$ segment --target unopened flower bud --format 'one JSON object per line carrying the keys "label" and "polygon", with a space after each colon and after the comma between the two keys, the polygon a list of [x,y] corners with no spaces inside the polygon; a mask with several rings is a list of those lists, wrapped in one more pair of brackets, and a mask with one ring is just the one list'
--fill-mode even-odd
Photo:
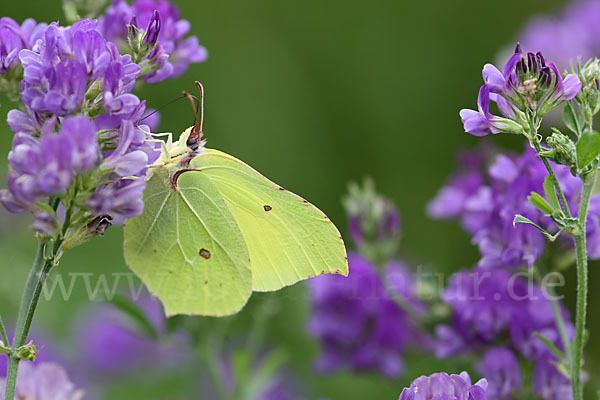
{"label": "unopened flower bud", "polygon": [[29,342],[29,343],[16,349],[14,355],[21,360],[26,361],[35,361],[38,352],[35,345],[34,346],[33,342]]}
{"label": "unopened flower bud", "polygon": [[576,166],[576,146],[570,138],[554,128],[553,134],[546,139],[546,140],[551,149],[541,154],[545,157],[558,164],[565,165],[569,167],[573,167]]}
{"label": "unopened flower bud", "polygon": [[160,31],[161,26],[160,15],[158,10],[154,10],[145,32],[144,37],[142,41],[142,45],[152,47],[156,45]]}

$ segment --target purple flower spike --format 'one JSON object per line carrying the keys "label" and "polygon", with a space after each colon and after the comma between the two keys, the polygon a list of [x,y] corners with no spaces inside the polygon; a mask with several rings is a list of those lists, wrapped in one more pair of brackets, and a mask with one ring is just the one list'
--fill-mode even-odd
{"label": "purple flower spike", "polygon": [[[429,215],[435,218],[457,218],[472,238],[473,243],[478,246],[481,256],[478,266],[489,268],[531,266],[543,253],[547,245],[542,234],[530,227],[523,225],[514,226],[513,221],[516,214],[521,214],[550,231],[556,232],[556,228],[550,218],[544,215],[529,204],[528,197],[532,191],[543,193],[543,181],[547,175],[546,169],[533,150],[528,145],[521,155],[507,154],[495,155],[493,149],[478,150],[479,162],[462,165],[460,169],[439,192],[436,198],[429,203],[428,210]],[[594,194],[589,211],[587,237],[588,254],[594,259],[600,257],[600,230],[597,223],[600,212],[600,196]],[[575,209],[578,202],[582,186],[580,181],[572,176],[569,167],[552,164],[553,169],[557,175],[571,209]],[[560,243],[565,246],[572,246],[572,242],[559,238]]]}
{"label": "purple flower spike", "polygon": [[399,400],[489,400],[486,394],[487,382],[484,378],[472,386],[470,376],[464,371],[459,375],[454,374],[450,375],[444,372],[440,372],[428,376],[422,376],[416,379],[409,387],[404,389],[400,395]]}
{"label": "purple flower spike", "polygon": [[[395,303],[386,292],[375,267],[371,265],[362,257],[356,254],[349,253],[350,274],[348,278],[337,276],[320,276],[310,281],[310,293],[313,306],[313,313],[308,324],[309,333],[320,340],[323,352],[317,363],[317,368],[322,372],[331,372],[348,366],[356,371],[375,370],[388,377],[394,377],[401,373],[402,367],[401,355],[408,343],[416,338],[417,334],[411,323],[408,314]],[[420,307],[414,296],[410,274],[402,264],[392,263],[387,266],[386,276],[398,295],[405,299],[407,304],[414,304],[416,309]]]}
{"label": "purple flower spike", "polygon": [[503,400],[510,400],[514,395],[518,394],[521,387],[521,375],[519,365],[517,359],[511,350],[505,347],[501,347],[488,350],[481,362],[478,365],[478,371],[487,378],[488,384],[487,393],[490,399]]}
{"label": "purple flower spike", "polygon": [[[562,347],[555,323],[551,304],[540,286],[535,285],[505,269],[484,270],[480,268],[472,271],[463,271],[452,276],[448,287],[443,294],[443,300],[452,307],[453,317],[452,326],[440,325],[437,329],[438,338],[437,353],[439,357],[447,357],[462,352],[484,348],[502,337],[510,336],[513,347],[528,359],[534,359],[549,353],[549,348],[533,334],[538,332],[560,348]],[[567,334],[572,334],[573,328],[570,323],[566,323]],[[569,321],[567,312],[563,310],[564,320]]]}

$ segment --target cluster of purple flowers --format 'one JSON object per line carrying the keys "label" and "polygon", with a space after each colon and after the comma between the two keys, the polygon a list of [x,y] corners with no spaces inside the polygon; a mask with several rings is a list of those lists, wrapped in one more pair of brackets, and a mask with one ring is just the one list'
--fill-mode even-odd
{"label": "cluster of purple flowers", "polygon": [[[533,334],[538,333],[554,344],[559,349],[563,348],[549,296],[539,285],[530,281],[526,273],[516,273],[518,267],[531,267],[542,261],[547,244],[541,232],[526,225],[513,225],[514,215],[520,213],[551,232],[556,230],[551,219],[530,204],[528,198],[531,192],[543,192],[543,183],[547,173],[543,164],[532,149],[527,147],[522,155],[496,154],[493,149],[484,145],[477,152],[461,154],[459,158],[460,169],[428,204],[428,214],[434,218],[459,219],[478,247],[481,257],[477,267],[471,271],[463,271],[453,275],[441,299],[452,308],[452,324],[437,326],[437,353],[442,358],[475,350],[487,351],[478,366],[480,372],[489,380],[488,396],[492,399],[509,399],[521,389],[521,378],[517,355],[535,364],[533,390],[543,399],[569,399],[572,394],[568,379],[560,374],[554,365],[558,360],[545,344]],[[598,225],[600,212],[600,196],[594,195],[591,201],[587,227],[588,253],[591,258],[600,258],[600,233]],[[552,164],[571,209],[577,204],[581,190],[581,181],[572,176],[569,167]],[[559,306],[564,320],[567,337],[572,338],[574,331],[567,312]],[[573,245],[566,237],[553,244],[564,249]]]}
{"label": "cluster of purple flowers", "polygon": [[[529,120],[526,112],[535,112],[536,116],[541,117],[564,101],[572,99],[577,95],[581,88],[581,82],[576,75],[570,74],[563,78],[556,65],[552,61],[547,61],[540,52],[523,54],[521,47],[517,44],[515,51],[501,71],[491,64],[486,64],[482,72],[484,83],[480,89],[477,102],[478,110],[463,109],[459,112],[466,132],[476,136],[484,136],[490,133],[508,132],[513,133],[525,133],[528,129]],[[490,102],[494,102],[502,116],[492,115],[490,111]]]}
{"label": "cluster of purple flowers", "polygon": [[[445,303],[451,306],[453,313],[452,326],[442,325],[437,327],[439,340],[437,352],[442,358],[473,349],[484,348],[494,343],[501,337],[506,335],[510,337],[512,346],[528,359],[533,360],[547,354],[549,350],[544,343],[533,335],[537,331],[558,347],[562,347],[555,322],[552,306],[548,297],[541,287],[525,279],[522,274],[513,274],[506,269],[485,270],[480,268],[472,271],[462,271],[454,275],[442,296]],[[568,313],[563,309],[563,319],[568,321]],[[572,334],[572,326],[566,323],[568,332]]]}
{"label": "cluster of purple flowers", "polygon": [[458,375],[454,374],[450,375],[444,372],[432,374],[431,376],[422,376],[413,381],[410,387],[404,389],[400,395],[399,400],[489,400],[485,390],[488,386],[487,380],[483,379],[472,385],[470,377],[465,371]]}
{"label": "cluster of purple flowers", "polygon": [[[527,147],[522,155],[516,155],[508,153],[496,155],[493,149],[485,146],[471,154],[464,153],[459,158],[459,169],[428,205],[427,211],[431,217],[441,219],[459,219],[464,229],[471,235],[473,243],[478,246],[481,257],[478,265],[484,268],[532,266],[542,255],[547,244],[542,233],[529,226],[521,224],[513,225],[515,214],[521,214],[550,231],[554,231],[552,220],[530,204],[527,199],[531,192],[543,193],[543,183],[547,173],[543,164],[532,149]],[[586,228],[588,255],[592,260],[600,257],[600,195],[594,195],[591,200]],[[580,180],[572,176],[568,167],[551,163],[571,208],[575,212],[582,186]],[[559,245],[572,246],[571,242],[561,238]]]}
{"label": "cluster of purple flowers", "polygon": [[[0,20],[0,64],[4,86],[8,86],[10,79],[17,80],[22,104],[22,110],[11,110],[8,114],[8,125],[15,134],[9,160],[8,189],[0,191],[0,200],[10,212],[28,211],[36,216],[35,230],[48,235],[56,229],[58,217],[45,205],[50,198],[57,198],[66,206],[76,207],[88,213],[83,225],[99,217],[122,220],[137,216],[143,209],[142,195],[145,185],[146,167],[158,157],[157,144],[149,134],[152,127],[142,123],[146,105],[132,91],[137,79],[142,77],[149,82],[155,82],[181,74],[189,63],[203,61],[207,54],[194,37],[184,38],[190,23],[179,19],[176,7],[166,1],[139,0],[130,6],[122,1],[115,1],[100,20],[82,19],[71,26],[62,27],[58,23],[38,24],[29,19],[21,25],[7,17]],[[137,43],[136,51],[114,43],[127,42],[128,28],[130,44]],[[137,23],[145,24],[146,29],[137,29]]]}
{"label": "cluster of purple flowers", "polygon": [[329,372],[348,366],[357,371],[374,370],[388,377],[394,377],[402,372],[402,354],[408,344],[418,339],[416,329],[408,313],[396,303],[388,288],[408,306],[421,311],[423,307],[416,298],[409,270],[403,263],[397,261],[389,262],[385,269],[385,279],[392,284],[386,288],[376,268],[359,254],[350,253],[348,259],[350,272],[347,278],[336,276],[322,276],[309,282],[310,295],[313,306],[313,312],[308,324],[309,333],[319,340],[322,346],[322,353],[317,363],[317,368],[323,372]]}
{"label": "cluster of purple flowers", "polygon": [[600,55],[600,28],[596,22],[600,17],[600,0],[578,0],[569,3],[560,14],[547,16],[540,15],[532,19],[519,34],[520,41],[529,48],[535,48],[540,50],[549,57],[557,62],[560,67],[565,68],[571,63],[575,63],[578,57],[585,59]]}
{"label": "cluster of purple flowers", "polygon": [[[543,388],[545,394],[541,398],[545,400],[551,400],[556,398],[567,399],[572,397],[551,397],[552,393],[563,391],[570,394],[571,389],[568,379],[549,379],[561,375],[553,364],[559,361],[546,344],[534,334],[540,334],[558,348],[563,348],[550,300],[541,287],[506,269],[487,270],[479,268],[472,271],[462,271],[452,277],[449,285],[443,294],[443,299],[452,309],[452,325],[439,325],[436,329],[438,340],[436,352],[442,358],[464,354],[473,351],[486,352],[478,365],[478,370],[489,382],[488,396],[492,399],[509,399],[521,391],[521,373],[516,354],[535,364],[536,373],[533,382],[534,391]],[[575,329],[569,322],[568,313],[561,307],[562,318],[565,322],[566,332],[571,340]],[[500,347],[495,347],[500,343],[504,344]]]}

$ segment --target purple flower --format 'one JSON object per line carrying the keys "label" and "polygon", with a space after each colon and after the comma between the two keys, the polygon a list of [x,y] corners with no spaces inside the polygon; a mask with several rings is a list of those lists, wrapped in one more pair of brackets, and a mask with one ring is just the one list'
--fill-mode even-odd
{"label": "purple flower", "polygon": [[[503,336],[510,335],[512,346],[528,359],[534,359],[549,353],[549,350],[541,340],[534,336],[537,331],[561,349],[562,345],[556,327],[550,301],[540,287],[527,281],[518,275],[513,275],[505,269],[484,270],[480,268],[471,272],[463,271],[453,275],[442,297],[445,303],[452,307],[452,325],[439,325],[436,330],[438,337],[437,354],[441,357],[447,357],[458,353],[487,347]],[[568,332],[573,333],[573,326],[569,323],[568,313],[563,309],[563,313]]]}
{"label": "purple flower", "polygon": [[[482,136],[492,133],[504,132],[523,133],[527,123],[526,111],[533,111],[540,117],[544,116],[547,112],[564,101],[574,98],[580,90],[582,85],[578,77],[572,73],[563,78],[555,64],[546,60],[540,52],[523,54],[521,47],[517,44],[515,51],[501,71],[491,64],[485,64],[482,73],[484,84],[480,89],[478,99],[478,111],[468,110],[461,110],[460,115],[466,132],[470,133],[476,136]],[[491,115],[489,111],[490,100],[495,102],[504,118]]]}
{"label": "purple flower", "polygon": [[[460,116],[466,132],[476,136],[484,136],[490,133],[495,134],[501,132],[511,132],[518,133],[522,131],[522,128],[508,119],[492,115],[489,110],[490,99],[495,99],[499,104],[505,104],[505,100],[490,92],[490,87],[484,84],[480,89],[477,102],[478,107],[478,111],[467,109],[460,110]],[[506,112],[509,116],[514,115],[509,107],[499,107],[500,110]]]}
{"label": "purple flower", "polygon": [[[359,255],[349,253],[350,275],[346,278],[335,276],[321,276],[310,281],[309,286],[313,312],[308,324],[309,333],[321,342],[323,352],[317,363],[318,369],[326,373],[347,366],[355,370],[375,370],[389,377],[397,376],[402,370],[402,353],[407,344],[416,336],[415,330],[406,312],[399,307],[387,294],[375,268]],[[400,264],[388,265],[387,273],[392,276],[393,288],[410,303],[414,300],[411,289],[407,289],[405,283],[410,279],[408,271]]]}
{"label": "purple flower", "polygon": [[118,182],[99,187],[96,190],[85,202],[86,205],[94,215],[102,215],[107,214],[112,216],[117,222],[121,222],[139,215],[143,210],[144,205],[143,200],[143,193],[146,184],[144,179],[130,180],[132,179],[121,179]]}
{"label": "purple flower", "polygon": [[[96,304],[86,310],[85,315],[77,321],[76,328],[78,359],[81,367],[86,369],[88,378],[98,374],[113,376],[144,366],[148,368],[152,365],[163,367],[173,364],[183,358],[184,352],[176,350],[174,344],[165,339],[165,343],[159,343],[148,335],[138,329],[131,319],[114,307],[108,304]],[[159,335],[164,334],[166,329],[162,307],[158,301],[148,298],[144,298],[137,303],[143,310],[150,323]],[[184,338],[173,338],[177,340]]]}
{"label": "purple flower", "polygon": [[490,400],[509,400],[515,395],[519,393],[521,386],[521,375],[518,360],[510,349],[505,347],[499,347],[488,350],[483,358],[478,364],[477,369],[482,376],[485,376],[488,382],[487,395]]}
{"label": "purple flower", "polygon": [[484,378],[472,386],[470,376],[464,371],[459,375],[454,374],[450,375],[444,372],[440,372],[427,376],[422,376],[416,379],[409,387],[404,389],[400,395],[399,400],[489,400],[486,394],[487,382]]}
{"label": "purple flower", "polygon": [[[532,149],[528,147],[522,155],[496,155],[488,149],[483,150],[484,158],[476,163],[461,166],[458,173],[454,174],[448,183],[428,205],[428,214],[435,218],[458,218],[467,232],[472,236],[473,243],[477,245],[481,255],[480,266],[490,268],[509,266],[531,266],[543,253],[546,247],[545,239],[541,233],[531,227],[519,224],[514,227],[513,222],[515,214],[521,214],[553,233],[557,230],[550,218],[544,215],[529,203],[528,197],[532,191],[543,193],[542,185],[547,173],[543,164]],[[577,209],[581,187],[579,180],[573,177],[568,167],[552,164],[567,198],[571,211]],[[592,199],[588,220],[588,252],[593,259],[600,255],[600,230],[595,222],[600,214],[600,196],[594,195]],[[560,246],[572,246],[571,241],[562,238],[556,243]]]}
{"label": "purple flower", "polygon": [[[22,363],[19,369],[19,375],[16,386],[15,398],[31,400],[78,400],[83,399],[84,393],[82,390],[78,390],[69,379],[65,370],[57,364],[49,363],[45,363],[35,366],[28,363]],[[0,379],[0,400],[4,400],[5,383],[4,379]]]}
{"label": "purple flower", "polygon": [[72,43],[72,51],[75,59],[85,66],[88,77],[93,81],[101,77],[107,69],[111,59],[111,55],[107,48],[106,42],[96,30],[84,31],[79,30],[74,33]]}
{"label": "purple flower", "polygon": [[156,45],[160,31],[160,25],[161,27],[160,19],[160,15],[158,10],[154,10],[151,17],[147,27],[145,31],[145,35],[142,41],[142,44],[148,46],[152,46]]}
{"label": "purple flower", "polygon": [[[513,319],[510,326],[510,335],[513,346],[527,359],[532,360],[550,354],[548,347],[533,334],[538,333],[554,344],[558,349],[563,349],[562,343],[556,325],[555,319],[550,301],[540,286],[533,285],[529,287],[526,301],[519,301],[519,307],[513,314]],[[575,331],[570,321],[569,314],[567,310],[561,307],[562,317],[565,322],[565,328],[567,335],[571,340],[574,336]]]}
{"label": "purple flower", "polygon": [[39,135],[44,122],[44,118],[41,114],[34,112],[28,107],[25,105],[27,113],[14,109],[9,111],[7,117],[7,123],[10,129],[15,133],[26,133],[33,136]]}
{"label": "purple flower", "polygon": [[553,363],[557,361],[553,357],[548,355],[537,360],[534,370],[533,381],[533,392],[543,400],[572,400],[572,388],[569,379],[560,372]]}
{"label": "purple flower", "polygon": [[18,63],[18,53],[23,49],[29,49],[41,36],[41,32],[46,28],[46,24],[36,24],[34,20],[30,19],[25,20],[20,27],[15,21],[8,17],[2,17],[0,20],[0,74],[5,74],[14,69]]}
{"label": "purple flower", "polygon": [[22,49],[28,47],[28,43],[22,35],[20,31],[20,27],[13,19],[6,17],[0,18],[0,73],[5,74],[10,70],[14,68],[18,61],[18,52]]}
{"label": "purple flower", "polygon": [[[86,117],[78,116],[65,119],[58,133],[44,132],[39,140],[25,133],[17,133],[13,142],[13,147],[8,157],[9,163],[13,170],[20,189],[17,197],[32,201],[39,197],[49,196],[62,193],[68,188],[73,178],[74,172],[84,172],[97,162],[99,151],[96,136],[96,131],[93,125]],[[48,122],[49,129],[53,129],[53,123]]]}
{"label": "purple flower", "polygon": [[71,164],[73,169],[77,172],[83,172],[88,170],[97,163],[99,156],[99,151],[95,126],[89,119],[83,116],[74,116],[76,117],[67,118],[63,121],[58,135],[63,135],[67,138],[71,145]]}
{"label": "purple flower", "polygon": [[515,309],[518,308],[518,304],[509,293],[509,289],[516,290],[520,296],[524,296],[521,280],[512,283],[510,272],[503,270],[498,269],[489,271],[485,270],[463,271],[453,275],[442,296],[443,301],[452,307],[453,315],[452,326],[438,326],[437,330],[439,341],[436,353],[441,357],[447,357],[461,351],[479,347],[492,342],[503,333],[507,331]]}

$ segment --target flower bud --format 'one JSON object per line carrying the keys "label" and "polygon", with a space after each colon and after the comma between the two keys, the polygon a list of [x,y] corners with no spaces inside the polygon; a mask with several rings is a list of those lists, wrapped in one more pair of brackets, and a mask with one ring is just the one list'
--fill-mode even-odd
{"label": "flower bud", "polygon": [[570,138],[556,129],[553,129],[553,133],[546,140],[551,149],[543,153],[543,156],[558,164],[565,165],[571,168],[576,166],[576,146]]}
{"label": "flower bud", "polygon": [[582,67],[578,64],[577,72],[582,84],[582,88],[577,97],[578,102],[583,106],[583,112],[588,115],[585,115],[586,119],[591,119],[593,115],[594,115],[600,111],[600,59],[594,58],[586,62],[586,64]]}
{"label": "flower bud", "polygon": [[16,349],[14,353],[15,356],[19,359],[25,361],[35,361],[38,352],[35,345],[34,346],[33,342],[29,342],[29,343]]}
{"label": "flower bud", "polygon": [[500,117],[494,116],[490,121],[490,125],[496,129],[501,132],[508,133],[512,133],[521,134],[525,132],[522,125],[518,123],[511,119]]}
{"label": "flower bud", "polygon": [[142,45],[152,47],[156,45],[160,31],[161,24],[160,17],[158,10],[154,10],[145,32],[144,37],[142,41]]}

